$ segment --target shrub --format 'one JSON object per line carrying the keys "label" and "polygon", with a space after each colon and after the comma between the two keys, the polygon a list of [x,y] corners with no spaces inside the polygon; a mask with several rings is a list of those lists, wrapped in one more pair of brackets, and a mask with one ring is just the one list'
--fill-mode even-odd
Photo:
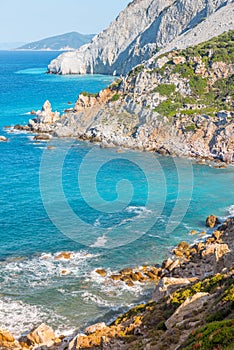
{"label": "shrub", "polygon": [[181,107],[181,103],[177,102],[178,103],[174,103],[170,100],[166,100],[168,101],[163,101],[160,105],[153,109],[153,111],[165,116],[170,116],[168,117],[174,116],[177,112],[177,110]]}
{"label": "shrub", "polygon": [[116,93],[116,94],[113,95],[111,99],[112,102],[118,101],[120,97],[120,95]]}
{"label": "shrub", "polygon": [[191,89],[193,93],[199,97],[206,92],[207,84],[207,79],[200,77],[202,76],[195,75],[191,77],[189,82],[190,86]]}
{"label": "shrub", "polygon": [[173,68],[172,73],[177,73],[179,74],[184,78],[188,77],[195,76],[194,70],[189,64],[185,63],[186,64],[177,65]]}
{"label": "shrub", "polygon": [[161,95],[164,96],[168,96],[168,97],[175,92],[176,86],[173,84],[161,84],[159,85],[155,88],[154,88],[153,92],[157,92]]}
{"label": "shrub", "polygon": [[86,96],[93,97],[97,97],[98,95],[98,93],[92,93],[84,91],[80,93],[81,95]]}
{"label": "shrub", "polygon": [[186,132],[191,132],[196,130],[196,128],[195,124],[192,123],[192,124],[186,126],[185,131]]}
{"label": "shrub", "polygon": [[129,76],[136,76],[141,73],[144,69],[144,65],[142,64],[143,65],[139,65],[134,68],[129,72]]}
{"label": "shrub", "polygon": [[[210,323],[207,325],[199,329],[194,333],[190,335],[188,339],[182,348],[184,350],[190,350],[197,349],[201,350],[216,349],[224,349],[234,344],[234,320],[224,320],[226,321],[214,322]],[[230,349],[234,349],[231,346]]]}

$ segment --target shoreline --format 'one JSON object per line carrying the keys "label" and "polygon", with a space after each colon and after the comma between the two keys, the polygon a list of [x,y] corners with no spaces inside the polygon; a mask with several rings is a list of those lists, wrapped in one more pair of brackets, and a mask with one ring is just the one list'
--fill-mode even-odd
{"label": "shoreline", "polygon": [[[137,147],[129,147],[125,144],[107,144],[106,141],[95,140],[91,138],[90,139],[76,136],[78,135],[64,136],[53,136],[50,131],[46,132],[38,132],[38,130],[29,130],[28,126],[20,125],[15,125],[12,127],[5,126],[3,129],[8,133],[14,133],[16,134],[21,132],[33,137],[32,141],[52,142],[58,140],[71,140],[83,142],[87,143],[90,145],[95,144],[101,148],[110,149],[116,149],[116,153],[124,153],[124,151],[128,151],[145,152],[155,154],[158,156],[164,157],[185,159],[195,161],[196,164],[208,166],[219,169],[224,169],[230,166],[234,166],[234,162],[225,161],[217,157],[217,158],[205,155],[192,155],[194,154],[184,155],[177,153],[171,154],[165,153],[159,150],[150,150],[144,149]],[[8,130],[12,130],[9,132]]]}
{"label": "shoreline", "polygon": [[[233,266],[233,260],[226,259],[226,255],[233,256],[233,240],[231,236],[225,233],[230,228],[234,227],[234,218],[231,216],[226,218],[224,222],[219,222],[217,217],[211,215],[207,220],[207,225],[209,228],[203,241],[199,238],[199,242],[190,244],[183,242],[178,244],[168,258],[164,260],[161,266],[142,266],[138,268],[127,268],[123,269],[117,274],[113,276],[113,281],[123,280],[129,287],[134,286],[135,283],[153,283],[155,286],[152,297],[154,301],[159,302],[165,297],[184,287],[214,275],[223,271],[227,271]],[[25,349],[24,344],[25,340],[28,345],[27,349],[34,349],[35,345],[41,345],[41,343],[36,343],[35,333],[41,328],[49,332],[47,335],[47,340],[42,344],[47,343],[48,349],[76,349],[76,347],[66,347],[70,344],[78,337],[82,337],[83,345],[89,337],[93,338],[93,334],[108,331],[109,333],[111,327],[116,324],[117,320],[122,318],[131,311],[117,317],[108,327],[104,322],[86,327],[84,333],[74,334],[65,337],[62,335],[55,337],[52,329],[44,324],[41,325],[27,335],[19,337],[19,342],[10,335],[7,336],[8,342],[7,349]],[[96,269],[96,273],[104,278],[104,282],[109,277],[104,269]],[[1,336],[0,339],[0,349],[6,349],[1,343]],[[150,301],[143,305],[150,305]],[[80,349],[87,348],[81,345]],[[9,339],[14,339],[14,341],[9,342]],[[136,305],[132,310],[138,308]],[[3,332],[0,328],[0,334]],[[101,341],[102,336],[98,338]],[[200,234],[197,231],[196,235]]]}

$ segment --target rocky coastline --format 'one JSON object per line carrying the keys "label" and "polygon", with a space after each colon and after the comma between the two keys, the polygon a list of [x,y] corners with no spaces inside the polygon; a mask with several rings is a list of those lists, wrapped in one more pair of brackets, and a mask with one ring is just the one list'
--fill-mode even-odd
{"label": "rocky coastline", "polygon": [[[100,143],[104,147],[130,148],[142,151],[157,152],[163,155],[197,158],[199,160],[217,161],[222,168],[223,163],[234,164],[234,137],[233,88],[234,66],[232,53],[234,31],[230,31],[209,41],[187,49],[168,53],[137,66],[124,77],[119,78],[107,88],[96,94],[81,92],[74,107],[67,110],[61,116],[56,112],[52,112],[51,104],[47,100],[41,109],[29,122],[26,126],[15,125],[15,129],[39,134],[38,138],[69,137]],[[220,51],[215,51],[218,46]]]}
{"label": "rocky coastline", "polygon": [[[17,340],[6,330],[0,328],[0,349],[31,350],[49,350],[101,349],[105,350],[114,349],[138,349],[141,343],[141,349],[155,349],[159,350],[167,348],[170,350],[183,349],[231,349],[234,344],[234,278],[233,264],[234,260],[234,218],[228,218],[221,224],[216,216],[212,215],[206,221],[210,234],[208,238],[191,245],[182,241],[172,252],[171,256],[163,262],[161,266],[143,266],[136,268],[127,268],[112,276],[107,276],[106,271],[102,269],[95,270],[103,279],[110,278],[117,283],[120,279],[132,287],[136,283],[154,283],[155,287],[151,301],[146,304],[140,304],[119,317],[109,325],[102,322],[88,327],[82,333],[67,337],[61,335],[56,337],[52,328],[44,324],[39,325],[31,331],[26,333]],[[200,338],[193,335],[202,334],[205,326],[208,331],[210,326],[209,340],[214,338],[214,342],[210,341],[210,347],[202,347],[208,340],[200,335]],[[225,331],[217,337],[216,330],[225,326]],[[230,333],[230,337],[225,340],[226,335]],[[191,234],[199,234],[199,232],[191,232]],[[195,347],[189,347],[190,342]],[[69,254],[64,253],[68,259]]]}

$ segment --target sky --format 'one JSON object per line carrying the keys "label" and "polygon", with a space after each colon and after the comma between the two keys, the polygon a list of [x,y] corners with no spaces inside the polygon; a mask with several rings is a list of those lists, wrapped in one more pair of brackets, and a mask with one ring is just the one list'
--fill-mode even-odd
{"label": "sky", "polygon": [[0,42],[29,42],[39,40],[47,37],[74,31],[86,34],[96,34],[108,27],[111,21],[116,18],[120,11],[126,7],[131,0],[0,0]]}

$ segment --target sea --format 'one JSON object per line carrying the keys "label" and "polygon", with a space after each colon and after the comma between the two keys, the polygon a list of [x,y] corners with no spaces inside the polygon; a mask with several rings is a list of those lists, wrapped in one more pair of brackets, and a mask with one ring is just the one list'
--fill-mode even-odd
{"label": "sea", "polygon": [[81,331],[88,325],[101,321],[109,322],[135,304],[149,300],[154,286],[136,283],[134,287],[129,287],[121,281],[114,282],[95,273],[96,268],[104,268],[109,276],[122,268],[161,263],[170,253],[175,245],[184,240],[191,242],[203,238],[189,234],[191,230],[204,231],[206,216],[213,214],[223,218],[234,214],[234,167],[219,169],[205,165],[198,165],[194,160],[165,157],[150,153],[117,148],[102,148],[97,144],[71,139],[52,140],[47,142],[33,140],[34,135],[23,132],[14,132],[11,127],[16,124],[26,124],[32,116],[29,112],[40,110],[45,100],[49,100],[53,108],[62,114],[65,109],[72,107],[81,91],[95,93],[109,85],[114,80],[112,76],[95,75],[73,76],[46,75],[47,64],[57,56],[58,52],[34,52],[0,51],[0,134],[8,137],[8,141],[0,144],[0,327],[8,329],[17,337],[43,322],[51,326],[60,334],[68,335],[74,332]]}

